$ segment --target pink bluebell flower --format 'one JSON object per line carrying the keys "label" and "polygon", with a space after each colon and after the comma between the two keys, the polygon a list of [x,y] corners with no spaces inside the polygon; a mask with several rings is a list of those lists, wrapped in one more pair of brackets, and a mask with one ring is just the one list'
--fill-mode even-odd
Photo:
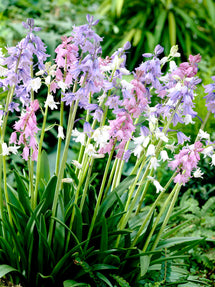
{"label": "pink bluebell flower", "polygon": [[31,102],[30,106],[26,108],[26,112],[22,113],[19,120],[14,124],[14,128],[15,132],[12,133],[10,139],[10,143],[12,143],[20,145],[24,145],[23,151],[22,155],[23,159],[28,160],[29,158],[31,148],[33,151],[31,160],[36,161],[37,159],[38,150],[38,146],[36,138],[35,138],[37,133],[39,129],[37,126],[36,116],[35,113],[39,108],[39,104],[38,100],[33,100],[35,101]]}

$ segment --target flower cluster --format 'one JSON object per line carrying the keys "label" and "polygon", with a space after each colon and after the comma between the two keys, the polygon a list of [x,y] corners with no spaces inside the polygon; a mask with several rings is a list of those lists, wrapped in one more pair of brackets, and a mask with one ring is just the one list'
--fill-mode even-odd
{"label": "flower cluster", "polygon": [[[29,18],[25,24],[23,21],[23,26],[28,29],[28,33],[26,37],[19,42],[16,47],[8,47],[7,49],[8,57],[4,57],[3,55],[0,55],[0,64],[6,67],[3,74],[4,78],[0,80],[0,85],[4,87],[5,90],[10,88],[10,87],[14,86],[14,91],[15,97],[21,101],[23,105],[28,105],[30,98],[30,94],[32,90],[37,92],[41,85],[41,80],[38,78],[33,78],[32,72],[33,68],[33,56],[35,55],[37,58],[37,65],[39,69],[44,69],[44,62],[48,56],[46,53],[46,48],[44,44],[40,38],[33,33],[38,31],[41,29],[34,26],[34,20]],[[19,111],[18,107],[19,103],[15,103],[11,102],[9,108],[10,112],[14,110]]]}
{"label": "flower cluster", "polygon": [[[118,150],[116,157],[120,159],[121,159],[124,153],[126,143],[131,139],[133,131],[135,130],[131,116],[126,112],[124,111],[119,111],[121,112],[117,113],[117,118],[114,120],[109,120],[110,125],[109,134],[109,142],[103,147],[99,150],[99,153],[110,153],[113,147],[117,150]],[[119,143],[117,146],[115,144]]]}
{"label": "flower cluster", "polygon": [[[30,155],[30,151],[32,148],[32,151],[31,160],[36,161],[37,161],[38,149],[38,145],[35,137],[39,129],[37,126],[36,116],[35,113],[39,108],[39,104],[38,100],[33,100],[35,101],[31,102],[30,106],[26,108],[26,112],[22,113],[19,120],[14,125],[14,130],[15,130],[11,135],[10,140],[10,144],[12,143],[20,145],[23,144],[24,146],[22,155],[23,159],[28,160]],[[19,137],[18,135],[19,132]]]}
{"label": "flower cluster", "polygon": [[191,172],[195,169],[197,168],[198,163],[200,159],[200,157],[199,153],[203,151],[204,150],[202,147],[202,143],[198,141],[195,144],[182,149],[179,153],[180,154],[175,155],[175,159],[169,163],[169,167],[174,170],[175,170],[176,168],[178,173],[174,179],[175,184],[176,182],[183,185],[188,181],[191,176]]}

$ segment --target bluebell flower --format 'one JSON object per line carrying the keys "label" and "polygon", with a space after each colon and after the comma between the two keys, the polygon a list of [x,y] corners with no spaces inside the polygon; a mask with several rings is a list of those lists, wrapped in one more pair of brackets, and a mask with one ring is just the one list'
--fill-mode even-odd
{"label": "bluebell flower", "polygon": [[190,141],[190,137],[188,137],[182,132],[178,132],[177,134],[178,144],[182,144],[186,141]]}

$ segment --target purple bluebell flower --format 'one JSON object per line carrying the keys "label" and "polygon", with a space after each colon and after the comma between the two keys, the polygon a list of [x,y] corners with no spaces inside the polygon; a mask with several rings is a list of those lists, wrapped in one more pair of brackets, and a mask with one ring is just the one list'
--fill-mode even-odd
{"label": "purple bluebell flower", "polygon": [[66,105],[70,105],[70,107],[75,99],[75,93],[69,92],[67,93],[63,93],[63,96],[62,101],[65,102]]}
{"label": "purple bluebell flower", "polygon": [[126,162],[128,162],[128,161],[130,157],[132,152],[130,152],[132,151],[128,149],[128,150],[124,152],[123,156],[123,160]]}
{"label": "purple bluebell flower", "polygon": [[157,56],[163,53],[164,49],[161,45],[158,44],[155,48],[154,51],[155,55]]}
{"label": "purple bluebell flower", "polygon": [[108,97],[108,98],[105,104],[107,106],[111,109],[115,109],[114,110],[119,108],[119,105],[120,107],[122,103],[122,99],[121,101],[119,97],[120,96],[115,95]]}
{"label": "purple bluebell flower", "polygon": [[90,137],[90,133],[93,132],[93,131],[89,122],[84,122],[83,131],[85,133],[89,136],[87,137]]}
{"label": "purple bluebell flower", "polygon": [[161,87],[161,85],[159,80],[158,80],[161,76],[162,75],[161,70],[161,64],[159,59],[155,57],[152,57],[154,58],[143,63],[137,68],[136,69],[136,73],[141,82],[145,83],[146,85],[150,85],[150,84],[156,89],[162,88]]}
{"label": "purple bluebell flower", "polygon": [[153,54],[151,53],[145,53],[141,55],[144,57],[147,58],[153,57]]}
{"label": "purple bluebell flower", "polygon": [[141,136],[145,136],[145,137],[149,135],[150,133],[149,129],[145,126],[141,126],[140,129],[140,134]]}
{"label": "purple bluebell flower", "polygon": [[36,32],[41,30],[41,28],[39,27],[35,27],[34,24],[34,19],[30,18],[28,18],[26,22],[22,22],[24,28],[29,30],[30,34],[31,33],[34,31]]}
{"label": "purple bluebell flower", "polygon": [[98,35],[96,33],[92,28],[92,26],[94,26],[99,22],[97,21],[93,21],[93,16],[88,15],[87,18],[88,24],[76,27],[74,25],[72,35],[74,44],[80,47],[80,48],[83,52],[84,53],[88,52],[96,58],[101,51],[100,47],[100,43],[103,39]]}
{"label": "purple bluebell flower", "polygon": [[98,107],[98,105],[96,104],[87,104],[85,107],[86,110],[92,111],[97,109]]}
{"label": "purple bluebell flower", "polygon": [[98,107],[93,114],[93,118],[95,121],[95,118],[98,122],[102,122],[101,121],[103,114],[104,113],[102,108],[100,107]]}
{"label": "purple bluebell flower", "polygon": [[208,94],[204,97],[206,100],[206,104],[208,111],[212,112],[214,115],[215,117],[215,76],[213,76],[212,79],[214,82],[204,86],[203,84],[203,86],[205,89],[205,93]]}
{"label": "purple bluebell flower", "polygon": [[178,144],[183,144],[185,140],[186,141],[190,141],[190,137],[188,137],[182,132],[178,132],[177,134]]}
{"label": "purple bluebell flower", "polygon": [[19,111],[20,111],[19,107],[19,103],[11,102],[9,105],[8,110],[12,112],[14,112],[14,110],[18,112]]}
{"label": "purple bluebell flower", "polygon": [[176,126],[179,122],[183,124],[184,123],[182,118],[177,114],[179,113],[175,113],[173,117],[173,121],[171,122],[173,122],[173,126]]}

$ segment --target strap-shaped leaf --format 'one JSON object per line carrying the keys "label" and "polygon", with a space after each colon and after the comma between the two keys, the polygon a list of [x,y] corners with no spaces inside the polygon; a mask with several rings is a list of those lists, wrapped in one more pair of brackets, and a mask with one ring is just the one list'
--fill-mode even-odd
{"label": "strap-shaped leaf", "polygon": [[2,265],[0,265],[0,278],[1,278],[6,275],[12,272],[18,272],[19,274],[19,271],[11,266],[4,264]]}
{"label": "strap-shaped leaf", "polygon": [[26,214],[29,215],[30,215],[31,211],[30,198],[28,194],[28,192],[19,174],[15,171],[14,172],[17,185],[17,191],[20,202],[22,205],[24,209]]}
{"label": "strap-shaped leaf", "polygon": [[117,193],[119,197],[126,191],[133,182],[135,178],[135,175],[130,175],[117,186],[105,199],[103,203],[101,205],[98,214],[98,218],[100,218],[104,216],[108,209],[112,206],[113,206],[117,199],[115,193]]}
{"label": "strap-shaped leaf", "polygon": [[49,181],[50,177],[50,172],[49,161],[47,153],[43,150],[41,155],[40,164],[39,182],[39,189],[41,194],[44,189],[44,185]]}

